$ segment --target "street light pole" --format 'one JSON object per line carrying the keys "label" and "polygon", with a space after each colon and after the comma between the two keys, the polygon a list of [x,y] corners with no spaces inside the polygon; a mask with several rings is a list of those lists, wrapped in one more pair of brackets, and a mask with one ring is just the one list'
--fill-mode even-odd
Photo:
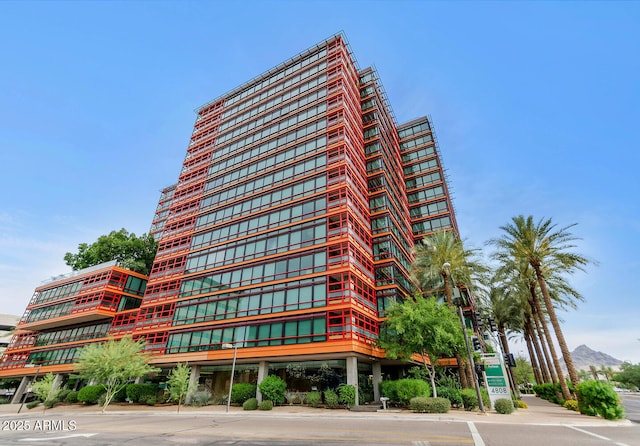
{"label": "street light pole", "polygon": [[[459,303],[458,308],[459,317],[461,324],[462,332],[464,339],[468,356],[470,366],[474,364],[473,357],[470,346],[466,331],[466,326],[463,313],[462,306],[462,302]],[[475,368],[471,373],[478,400],[478,406],[481,413],[486,414],[483,402],[477,375]],[[449,272],[448,276],[451,276],[450,268],[450,264],[447,262],[443,264],[443,268]],[[454,288],[456,286],[455,282],[452,280]],[[462,364],[459,364],[459,367],[462,368]],[[461,299],[462,301],[462,293],[460,293]]]}
{"label": "street light pole", "polygon": [[226,409],[226,413],[229,413],[230,408],[231,396],[235,370],[237,354],[237,344],[226,343],[222,344],[222,348],[234,348],[234,352],[231,373],[228,396]]}

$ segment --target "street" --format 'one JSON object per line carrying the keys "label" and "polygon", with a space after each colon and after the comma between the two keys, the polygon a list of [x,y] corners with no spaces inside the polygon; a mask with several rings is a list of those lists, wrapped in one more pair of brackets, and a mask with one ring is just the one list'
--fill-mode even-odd
{"label": "street", "polygon": [[342,445],[349,444],[376,445],[454,446],[458,445],[495,446],[573,445],[590,446],[640,446],[640,425],[632,424],[622,426],[551,424],[517,424],[512,422],[484,421],[480,415],[477,421],[442,420],[431,418],[385,414],[353,415],[344,416],[345,412],[336,412],[336,415],[317,417],[253,413],[231,414],[160,414],[154,413],[102,414],[31,414],[1,417],[0,445],[97,446],[123,444],[130,446],[160,446],[181,444],[202,445]]}

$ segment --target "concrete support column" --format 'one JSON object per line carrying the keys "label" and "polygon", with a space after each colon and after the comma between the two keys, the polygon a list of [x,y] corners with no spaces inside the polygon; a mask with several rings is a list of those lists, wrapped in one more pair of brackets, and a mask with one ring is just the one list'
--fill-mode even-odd
{"label": "concrete support column", "polygon": [[[258,375],[257,382],[258,386],[264,379],[268,374],[268,363],[265,361],[261,361],[260,363],[259,361]],[[256,397],[258,401],[258,402],[262,402],[262,395],[259,389],[258,389],[256,393]]]}
{"label": "concrete support column", "polygon": [[358,372],[357,357],[353,356],[346,358],[347,382],[347,384],[354,386],[356,390],[355,395],[355,406],[359,405]]}
{"label": "concrete support column", "polygon": [[[196,391],[198,387],[199,380],[200,374],[200,365],[192,365],[191,369],[189,381],[189,389]],[[187,393],[185,400],[185,404],[189,405],[192,401],[192,393],[191,391]]]}
{"label": "concrete support column", "polygon": [[61,386],[63,378],[63,375],[61,374],[56,374],[54,379],[51,391],[51,394],[55,394],[55,392],[59,390]]}
{"label": "concrete support column", "polygon": [[373,383],[373,387],[374,399],[375,403],[380,401],[380,391],[379,387],[382,380],[381,364],[379,361],[375,361],[372,365]]}
{"label": "concrete support column", "polygon": [[32,378],[28,376],[24,376],[21,381],[21,382],[15,392],[13,397],[11,401],[11,404],[19,404],[22,400],[22,398],[27,389],[31,382]]}

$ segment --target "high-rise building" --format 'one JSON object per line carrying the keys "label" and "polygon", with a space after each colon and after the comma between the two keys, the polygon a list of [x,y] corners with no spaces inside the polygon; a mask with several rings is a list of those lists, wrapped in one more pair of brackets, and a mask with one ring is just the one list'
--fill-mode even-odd
{"label": "high-rise building", "polygon": [[163,191],[153,225],[160,245],[134,331],[135,339],[144,339],[159,364],[187,361],[199,368],[202,383],[208,380],[213,392],[224,389],[232,353],[223,346],[237,347],[238,366],[254,379],[271,371],[283,374],[295,364],[303,365],[309,374],[327,364],[355,384],[358,375],[379,377],[385,354],[375,345],[387,303],[403,298],[411,292],[409,270],[414,242],[438,229],[457,229],[429,119],[422,118],[398,127],[375,69],[359,69],[343,34],[337,34],[200,108],[177,184]]}
{"label": "high-rise building", "polygon": [[163,190],[150,231],[160,244],[140,307],[127,313],[128,328],[135,339],[144,339],[156,365],[168,367],[179,362],[189,362],[202,385],[221,396],[228,388],[232,358],[237,357],[236,380],[258,382],[269,373],[281,374],[291,387],[309,391],[318,376],[330,376],[369,391],[369,398],[379,399],[377,382],[384,373],[393,374],[398,362],[388,361],[376,342],[388,303],[403,299],[413,291],[409,272],[413,245],[436,230],[458,230],[431,123],[426,117],[398,125],[375,69],[359,69],[343,34],[337,34],[199,108],[177,183]]}

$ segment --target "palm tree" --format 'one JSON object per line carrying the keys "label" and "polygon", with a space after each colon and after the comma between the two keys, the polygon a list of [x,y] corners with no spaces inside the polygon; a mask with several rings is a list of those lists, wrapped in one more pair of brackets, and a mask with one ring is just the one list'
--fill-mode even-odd
{"label": "palm tree", "polygon": [[458,239],[452,231],[438,231],[424,238],[421,244],[417,244],[414,249],[415,259],[412,265],[412,273],[414,279],[421,290],[427,290],[444,289],[445,297],[450,306],[454,305],[451,285],[471,287],[488,269],[474,258],[478,255],[479,249],[465,249],[462,240]]}
{"label": "palm tree", "polygon": [[[571,381],[575,386],[580,381],[564,337],[551,297],[545,275],[552,267],[561,273],[572,273],[577,269],[582,271],[589,262],[586,258],[569,250],[576,246],[572,243],[576,238],[568,231],[574,224],[559,229],[548,219],[541,219],[538,223],[534,223],[532,216],[525,217],[521,215],[512,218],[512,222],[499,228],[506,233],[500,238],[491,240],[490,243],[496,246],[501,252],[510,254],[513,258],[525,261],[532,267],[544,301],[546,313],[553,327],[556,337],[564,358]],[[566,385],[562,379],[561,384],[564,394]]]}
{"label": "palm tree", "polygon": [[[455,236],[454,231],[438,231],[424,238],[421,244],[417,244],[414,249],[415,259],[412,265],[412,276],[419,289],[424,291],[444,289],[445,299],[450,306],[454,307],[452,284],[457,287],[462,286],[469,289],[489,270],[475,258],[479,250],[469,250],[465,249],[461,240]],[[464,362],[458,353],[455,358],[460,366],[460,374],[461,384],[467,388],[466,382],[473,372],[468,364],[466,374],[463,366]]]}

